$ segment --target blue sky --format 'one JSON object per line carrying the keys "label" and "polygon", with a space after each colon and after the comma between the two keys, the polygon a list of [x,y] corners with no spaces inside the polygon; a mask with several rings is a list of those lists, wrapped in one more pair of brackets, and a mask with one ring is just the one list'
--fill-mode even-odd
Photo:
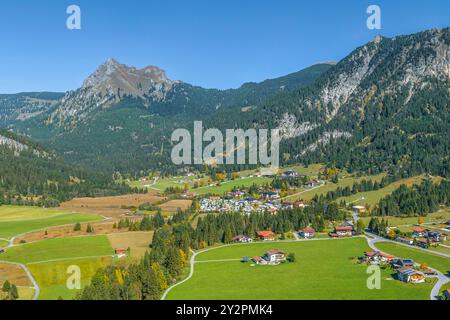
{"label": "blue sky", "polygon": [[[97,65],[111,56],[123,63],[136,66],[157,65],[166,70],[170,78],[210,88],[226,88],[237,87],[248,81],[260,81],[293,72],[322,61],[339,61],[358,46],[362,45],[378,34],[389,36],[414,33],[429,28],[450,26],[450,0],[372,0],[317,0],[313,1],[291,0],[113,0],[1,0],[0,8],[0,93],[12,93],[24,91],[62,91],[78,88],[86,77],[96,69]],[[66,7],[71,4],[80,5],[82,13],[82,30],[70,31],[66,28]],[[369,30],[366,26],[367,15],[366,10],[369,4],[378,4],[382,11],[382,30]]]}

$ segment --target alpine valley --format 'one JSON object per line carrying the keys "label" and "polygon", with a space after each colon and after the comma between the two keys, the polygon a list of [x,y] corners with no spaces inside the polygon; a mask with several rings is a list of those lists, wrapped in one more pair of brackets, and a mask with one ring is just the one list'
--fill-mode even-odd
{"label": "alpine valley", "polygon": [[[325,163],[354,172],[359,171],[373,174],[388,171],[395,171],[407,175],[426,173],[448,176],[450,171],[449,152],[450,146],[447,134],[450,130],[449,112],[450,90],[450,28],[434,29],[411,35],[389,38],[379,37],[352,52],[339,63],[322,63],[283,77],[258,83],[247,83],[236,89],[225,90],[207,89],[168,79],[164,70],[154,66],[139,69],[122,64],[113,59],[107,61],[85,80],[81,88],[65,93],[36,93],[0,96],[0,114],[3,125],[53,150],[67,162],[108,173],[117,172],[137,175],[154,170],[173,173],[180,169],[170,164],[171,134],[175,128],[192,129],[194,121],[203,121],[206,128],[280,128],[282,136],[281,154],[283,164],[298,163]],[[249,167],[242,166],[228,170],[241,170]]]}

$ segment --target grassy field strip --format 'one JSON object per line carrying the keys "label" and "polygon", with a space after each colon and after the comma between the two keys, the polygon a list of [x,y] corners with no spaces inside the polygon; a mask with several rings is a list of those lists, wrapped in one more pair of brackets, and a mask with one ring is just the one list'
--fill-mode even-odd
{"label": "grassy field strip", "polygon": [[97,236],[91,236],[50,239],[12,247],[2,255],[2,260],[18,262],[26,264],[42,261],[74,258],[88,256],[102,256],[113,255],[113,251],[108,237],[104,235]]}
{"label": "grassy field strip", "polygon": [[39,261],[35,262],[27,263],[27,266],[33,265],[50,263],[57,262],[66,262],[76,260],[85,260],[96,259],[101,258],[112,257],[112,255],[101,255],[97,256],[88,256],[80,257],[64,258],[48,260],[43,261]]}
{"label": "grassy field strip", "polygon": [[55,209],[47,209],[38,207],[30,206],[22,206],[4,205],[0,207],[0,222],[7,221],[19,221],[39,219],[49,218],[62,215],[68,214],[69,212]]}
{"label": "grassy field strip", "polygon": [[99,216],[100,215],[85,213],[69,213],[69,214],[48,218],[31,220],[21,221],[16,221],[0,222],[0,237],[4,238],[11,237],[15,238],[26,234],[31,232],[35,232],[47,229],[53,227],[59,227],[77,223],[96,222],[104,220],[105,219]]}
{"label": "grassy field strip", "polygon": [[223,259],[219,260],[213,260],[199,261],[194,262],[196,263],[203,263],[220,262],[232,262],[239,261],[242,259]]}

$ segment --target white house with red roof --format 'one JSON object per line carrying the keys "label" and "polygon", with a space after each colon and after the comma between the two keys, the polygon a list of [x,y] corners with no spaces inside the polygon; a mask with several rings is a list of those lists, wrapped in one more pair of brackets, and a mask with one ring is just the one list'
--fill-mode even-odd
{"label": "white house with red roof", "polygon": [[306,228],[302,230],[299,233],[300,236],[306,238],[304,239],[309,239],[314,237],[316,232],[314,229],[310,228]]}

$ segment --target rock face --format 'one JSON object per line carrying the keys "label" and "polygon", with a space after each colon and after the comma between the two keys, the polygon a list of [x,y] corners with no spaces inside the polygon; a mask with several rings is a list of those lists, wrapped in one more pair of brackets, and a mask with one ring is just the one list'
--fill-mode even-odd
{"label": "rock face", "polygon": [[76,122],[84,119],[92,112],[100,108],[106,108],[121,101],[125,97],[140,99],[147,106],[154,102],[164,101],[168,93],[178,81],[172,81],[168,79],[164,70],[154,66],[150,66],[140,69],[122,64],[113,59],[109,59],[104,64],[100,65],[96,71],[85,80],[81,88],[75,91],[67,92],[54,112],[50,116],[49,123]]}

